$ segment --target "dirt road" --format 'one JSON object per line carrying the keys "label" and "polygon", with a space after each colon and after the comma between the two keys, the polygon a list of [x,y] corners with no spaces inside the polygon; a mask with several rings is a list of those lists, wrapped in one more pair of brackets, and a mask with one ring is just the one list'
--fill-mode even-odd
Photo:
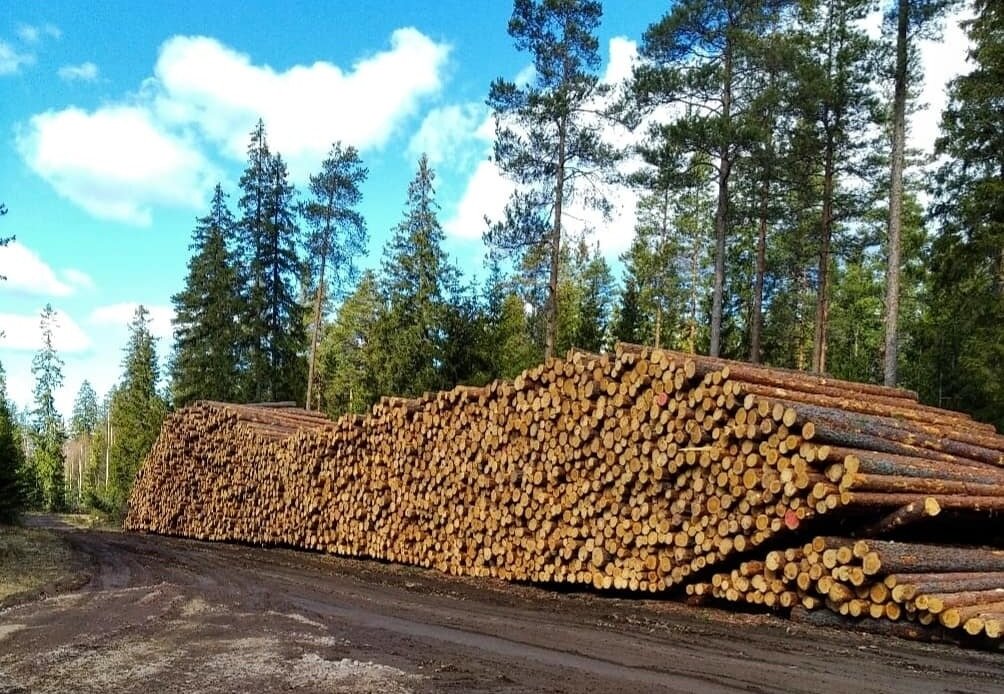
{"label": "dirt road", "polygon": [[585,594],[558,594],[530,587],[445,577],[431,571],[289,551],[67,528],[59,530],[91,563],[92,581],[82,589],[0,611],[0,694],[16,692],[381,692],[716,692],[1000,692],[1004,687],[1004,656],[807,627],[763,616],[742,616],[662,602],[615,599]]}

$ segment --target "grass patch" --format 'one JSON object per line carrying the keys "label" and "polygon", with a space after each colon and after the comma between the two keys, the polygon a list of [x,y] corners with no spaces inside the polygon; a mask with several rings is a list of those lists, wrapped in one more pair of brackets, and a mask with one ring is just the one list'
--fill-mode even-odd
{"label": "grass patch", "polygon": [[0,605],[19,601],[18,596],[28,596],[39,593],[52,592],[56,587],[65,583],[82,566],[79,557],[57,534],[47,530],[17,526],[0,525]]}

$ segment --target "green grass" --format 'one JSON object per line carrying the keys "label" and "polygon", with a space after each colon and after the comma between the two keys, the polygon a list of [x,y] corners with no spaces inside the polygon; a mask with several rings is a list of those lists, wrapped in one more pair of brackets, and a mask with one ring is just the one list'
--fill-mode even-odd
{"label": "green grass", "polygon": [[0,525],[0,603],[20,594],[30,594],[40,591],[45,591],[79,570],[81,560],[57,534],[47,530],[17,526]]}

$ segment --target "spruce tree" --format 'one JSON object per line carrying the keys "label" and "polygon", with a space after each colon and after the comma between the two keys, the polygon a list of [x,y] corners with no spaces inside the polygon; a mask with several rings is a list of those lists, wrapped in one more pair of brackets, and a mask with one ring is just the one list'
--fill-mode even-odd
{"label": "spruce tree", "polygon": [[584,264],[579,275],[580,286],[578,312],[578,324],[573,341],[574,346],[593,352],[601,352],[608,344],[610,336],[609,332],[614,298],[614,282],[610,269],[596,245],[590,255],[587,251]]}
{"label": "spruce tree", "polygon": [[245,270],[241,318],[244,371],[242,398],[253,401],[298,400],[304,392],[305,378],[304,350],[305,332],[302,308],[295,288],[302,269],[298,254],[299,232],[294,213],[294,189],[288,178],[288,172],[282,157],[269,151],[263,120],[252,131],[248,151],[248,164],[240,180],[241,187],[239,232],[241,265]]}
{"label": "spruce tree", "polygon": [[146,308],[139,305],[129,326],[129,337],[122,364],[123,374],[112,399],[110,416],[113,435],[110,447],[110,471],[111,481],[110,500],[117,511],[124,511],[136,473],[156,439],[166,412],[166,404],[157,389],[160,374],[156,350],[156,340],[150,332],[150,316]]}
{"label": "spruce tree", "polygon": [[239,273],[232,248],[236,227],[221,186],[217,183],[208,214],[197,221],[189,248],[194,252],[188,263],[188,272],[183,290],[171,298],[176,312],[173,320],[174,336],[174,352],[170,366],[172,400],[178,408],[198,399],[209,399],[229,402],[239,400],[242,394],[239,388],[239,362],[240,326],[237,319],[241,312]]}
{"label": "spruce tree", "polygon": [[970,71],[950,82],[948,104],[942,116],[941,132],[935,151],[944,160],[935,177],[934,217],[940,225],[931,252],[930,318],[916,356],[930,364],[930,380],[922,385],[921,396],[935,404],[969,412],[981,419],[1004,427],[1004,380],[1000,376],[1000,364],[1004,362],[1004,139],[1004,79],[1004,56],[1000,38],[1004,33],[1004,6],[992,0],[975,0],[975,17],[964,24],[973,46],[969,53]]}
{"label": "spruce tree", "polygon": [[74,402],[70,423],[70,432],[72,436],[87,435],[93,434],[98,425],[99,409],[96,393],[88,380],[85,379],[81,384]]}
{"label": "spruce tree", "polygon": [[519,284],[514,277],[504,277],[498,262],[490,259],[489,272],[483,292],[485,331],[483,351],[492,379],[511,379],[540,360],[540,354],[533,340],[527,314],[527,305],[520,292]]}
{"label": "spruce tree", "polygon": [[326,327],[324,335],[318,347],[317,367],[321,389],[319,396],[320,409],[332,416],[348,413],[361,414],[367,412],[380,394],[376,379],[375,351],[378,346],[374,341],[382,309],[382,302],[375,275],[367,270],[361,277],[355,289],[339,306],[331,324]]}
{"label": "spruce tree", "polygon": [[500,78],[493,81],[487,102],[497,119],[494,161],[518,187],[505,211],[505,219],[491,226],[484,236],[487,243],[504,253],[525,255],[529,250],[543,263],[548,276],[544,348],[545,357],[553,356],[558,340],[559,278],[564,239],[567,233],[564,209],[576,200],[607,213],[610,203],[598,192],[597,184],[608,177],[619,156],[618,150],[603,140],[596,119],[608,90],[595,73],[600,61],[596,33],[602,13],[601,3],[591,0],[516,0],[508,28],[517,48],[532,53],[535,70],[533,83],[524,87]]}
{"label": "spruce tree", "polygon": [[459,273],[447,258],[442,248],[444,234],[438,219],[434,185],[435,176],[424,153],[419,159],[417,173],[408,188],[404,218],[397,226],[384,249],[381,278],[384,307],[376,333],[379,344],[377,352],[379,385],[383,393],[410,396],[441,389],[445,384],[442,360],[446,339],[445,324],[447,303],[455,290]]}
{"label": "spruce tree", "polygon": [[365,251],[367,240],[365,221],[356,208],[362,200],[360,188],[368,174],[353,146],[345,147],[335,142],[322,165],[319,173],[310,177],[309,188],[312,198],[301,206],[302,213],[309,226],[306,242],[309,266],[315,289],[306,397],[306,408],[311,409],[315,404],[313,393],[319,393],[322,384],[315,383],[317,350],[323,322],[323,309],[328,298],[340,298],[345,289],[356,277],[355,259]]}
{"label": "spruce tree", "polygon": [[16,522],[26,504],[23,480],[24,457],[17,430],[13,409],[7,399],[5,375],[2,364],[0,364],[0,524]]}
{"label": "spruce tree", "polygon": [[43,506],[52,512],[65,509],[66,497],[63,444],[67,441],[63,420],[55,405],[55,394],[63,385],[63,361],[56,352],[53,341],[58,319],[51,304],[46,304],[42,311],[40,323],[42,346],[33,359],[31,372],[35,378],[35,408],[32,413],[33,465]]}

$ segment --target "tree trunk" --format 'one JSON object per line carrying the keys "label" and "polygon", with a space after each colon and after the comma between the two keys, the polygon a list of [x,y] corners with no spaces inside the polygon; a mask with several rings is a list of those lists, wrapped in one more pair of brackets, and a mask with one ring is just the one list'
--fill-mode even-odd
{"label": "tree trunk", "polygon": [[662,310],[661,306],[656,306],[656,315],[654,337],[654,347],[658,350],[661,346],[661,337],[662,315]]}
{"label": "tree trunk", "polygon": [[899,298],[900,289],[901,239],[902,218],[905,126],[905,114],[907,91],[909,2],[905,0],[898,0],[897,50],[894,96],[893,140],[891,168],[890,195],[888,226],[888,246],[885,318],[884,384],[894,386],[897,379]]}
{"label": "tree trunk", "polygon": [[559,125],[558,160],[557,164],[554,213],[550,244],[550,260],[548,310],[545,340],[545,360],[551,358],[554,354],[557,334],[558,302],[558,285],[562,229],[561,221],[564,186],[566,135],[564,120]]}
{"label": "tree trunk", "polygon": [[812,364],[812,370],[818,374],[826,371],[826,351],[828,314],[829,268],[833,213],[833,202],[835,179],[835,167],[832,136],[829,136],[825,154],[823,204],[821,223],[821,239],[819,256],[817,297]]}
{"label": "tree trunk", "polygon": [[321,325],[321,316],[323,301],[326,260],[330,235],[330,218],[326,223],[325,237],[322,247],[318,286],[315,295],[315,300],[313,326],[308,373],[305,407],[308,411],[311,410],[313,385],[314,381],[318,336]]}
{"label": "tree trunk", "polygon": [[766,244],[768,207],[770,190],[767,176],[765,175],[762,185],[760,199],[757,250],[755,279],[753,296],[752,319],[750,343],[750,361],[755,364],[761,363],[761,338],[763,319],[762,307],[764,280],[766,264]]}
{"label": "tree trunk", "polygon": [[[715,222],[716,245],[715,250],[715,271],[710,341],[710,355],[714,357],[720,356],[721,348],[721,334],[723,318],[723,299],[725,268],[726,233],[729,197],[728,182],[731,166],[730,142],[726,142],[720,147],[718,178],[718,195]],[[727,42],[723,55],[724,66],[722,104],[723,125],[727,128],[730,123],[732,92],[732,49],[731,42]]]}

